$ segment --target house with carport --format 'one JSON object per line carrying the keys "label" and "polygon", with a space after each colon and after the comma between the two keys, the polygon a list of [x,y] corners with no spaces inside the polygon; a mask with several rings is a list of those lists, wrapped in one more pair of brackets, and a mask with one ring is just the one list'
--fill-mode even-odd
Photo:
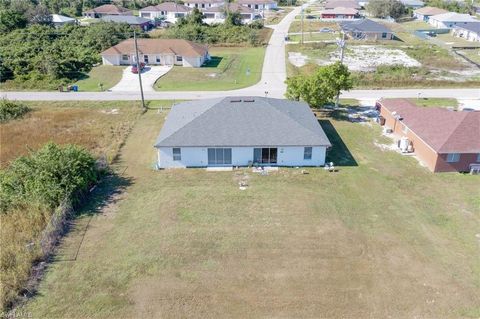
{"label": "house with carport", "polygon": [[[186,67],[201,67],[206,61],[210,59],[207,46],[190,41],[181,39],[160,39],[142,38],[137,40],[140,63],[141,62],[152,65],[166,65],[171,66],[176,65]],[[135,45],[133,39],[127,39],[101,53],[103,65],[130,65],[136,62]]]}
{"label": "house with carport", "polygon": [[435,107],[418,107],[408,100],[404,99],[382,99],[377,102],[377,108],[380,112],[380,121],[399,141],[399,147],[403,143],[411,145],[411,149],[423,165],[433,172],[468,172],[475,169],[480,169],[480,111],[456,111],[445,108]]}
{"label": "house with carport", "polygon": [[456,26],[463,26],[471,24],[480,23],[480,21],[474,17],[468,14],[462,14],[454,12],[449,12],[440,14],[429,17],[428,23],[436,28],[452,28]]}
{"label": "house with carport", "polygon": [[479,23],[463,25],[458,25],[453,27],[452,30],[452,34],[453,36],[462,38],[468,41],[476,42],[480,42],[480,20]]}
{"label": "house with carport", "polygon": [[304,102],[262,97],[222,97],[218,98],[184,102],[174,105],[167,117],[154,146],[157,152],[157,167],[161,169],[197,167],[225,167],[257,165],[262,166],[324,166],[327,149],[331,146],[330,142],[309,106]]}
{"label": "house with carport", "polygon": [[431,16],[447,13],[448,13],[448,11],[440,8],[428,6],[421,8],[414,10],[413,15],[413,17],[419,20],[426,22],[428,22]]}

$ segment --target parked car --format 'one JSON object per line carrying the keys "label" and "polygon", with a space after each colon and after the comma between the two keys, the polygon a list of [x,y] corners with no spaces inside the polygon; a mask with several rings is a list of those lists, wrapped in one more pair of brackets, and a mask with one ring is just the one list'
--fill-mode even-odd
{"label": "parked car", "polygon": [[333,30],[329,28],[322,28],[321,27],[320,32],[324,33],[328,33],[333,32]]}
{"label": "parked car", "polygon": [[[137,63],[134,63],[132,66],[131,71],[132,73],[137,74],[138,72],[138,68]],[[141,62],[140,63],[140,71],[142,71],[145,67],[145,63]]]}

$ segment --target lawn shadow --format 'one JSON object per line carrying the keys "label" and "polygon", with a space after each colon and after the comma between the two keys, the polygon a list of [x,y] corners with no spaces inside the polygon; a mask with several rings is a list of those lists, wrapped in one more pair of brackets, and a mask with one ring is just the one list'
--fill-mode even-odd
{"label": "lawn shadow", "polygon": [[217,68],[218,66],[221,62],[223,58],[224,57],[216,56],[212,56],[211,55],[210,60],[206,61],[202,66],[202,67],[209,68]]}
{"label": "lawn shadow", "polygon": [[319,123],[333,146],[327,151],[326,162],[333,162],[335,166],[358,166],[357,162],[345,144],[333,125],[330,120],[326,119],[320,119]]}

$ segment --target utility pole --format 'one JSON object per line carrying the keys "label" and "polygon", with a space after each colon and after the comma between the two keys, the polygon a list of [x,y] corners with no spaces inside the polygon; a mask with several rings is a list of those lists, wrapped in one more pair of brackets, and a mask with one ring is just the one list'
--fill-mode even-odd
{"label": "utility pole", "polygon": [[[343,64],[344,56],[344,51],[346,42],[345,41],[345,33],[342,33],[342,39],[337,39],[337,44],[340,48],[340,60],[341,64]],[[335,104],[335,108],[338,108],[339,104],[339,100],[340,92],[337,93]]]}
{"label": "utility pole", "polygon": [[142,105],[143,110],[146,110],[145,102],[144,97],[142,82],[141,75],[141,67],[139,57],[137,40],[136,33],[135,29],[134,31],[134,40],[136,59],[137,67],[139,82],[141,95]]}
{"label": "utility pole", "polygon": [[304,8],[302,3],[301,10],[301,43],[303,46],[304,42]]}

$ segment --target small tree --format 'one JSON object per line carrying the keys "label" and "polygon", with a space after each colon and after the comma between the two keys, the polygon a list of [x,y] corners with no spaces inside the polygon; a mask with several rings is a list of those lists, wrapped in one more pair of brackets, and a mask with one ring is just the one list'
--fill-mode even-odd
{"label": "small tree", "polygon": [[396,19],[403,15],[406,11],[403,3],[397,0],[371,0],[368,4],[366,8],[368,13],[375,17],[380,18],[392,17],[392,18]]}
{"label": "small tree", "polygon": [[323,107],[327,102],[332,102],[337,95],[342,90],[350,90],[353,86],[350,73],[347,66],[338,62],[327,66],[319,67],[315,73],[310,76],[299,75],[286,80],[287,87],[286,98],[293,100],[302,100],[306,102],[312,107]]}
{"label": "small tree", "polygon": [[225,25],[230,26],[238,26],[242,25],[242,18],[240,12],[236,11],[230,12],[232,11],[230,11],[226,13]]}

